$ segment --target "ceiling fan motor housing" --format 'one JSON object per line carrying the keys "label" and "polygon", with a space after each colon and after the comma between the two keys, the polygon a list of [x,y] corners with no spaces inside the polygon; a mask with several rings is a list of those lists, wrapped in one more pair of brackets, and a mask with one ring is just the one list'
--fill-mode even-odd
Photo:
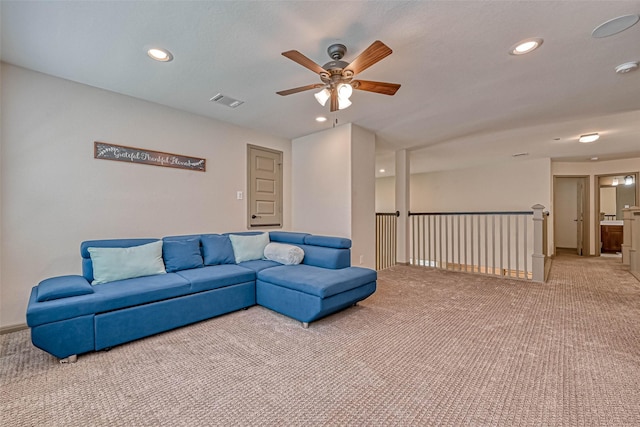
{"label": "ceiling fan motor housing", "polygon": [[341,44],[333,44],[329,46],[327,50],[329,57],[337,61],[343,58],[346,53],[347,49],[345,45]]}

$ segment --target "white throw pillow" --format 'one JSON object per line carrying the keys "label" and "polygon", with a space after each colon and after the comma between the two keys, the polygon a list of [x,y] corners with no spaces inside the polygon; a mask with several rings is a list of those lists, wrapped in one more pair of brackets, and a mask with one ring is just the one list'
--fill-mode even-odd
{"label": "white throw pillow", "polygon": [[253,260],[264,259],[264,249],[270,242],[268,233],[262,233],[255,235],[238,235],[230,234],[229,237],[231,241],[235,257],[236,263]]}
{"label": "white throw pillow", "polygon": [[143,245],[124,248],[105,248],[91,247],[87,249],[90,255],[92,262],[94,279],[92,285],[100,284],[125,279],[166,273],[162,255],[162,241],[158,241]]}
{"label": "white throw pillow", "polygon": [[264,255],[266,259],[278,262],[285,265],[293,265],[300,264],[304,257],[304,250],[298,246],[279,243],[270,243],[265,248]]}

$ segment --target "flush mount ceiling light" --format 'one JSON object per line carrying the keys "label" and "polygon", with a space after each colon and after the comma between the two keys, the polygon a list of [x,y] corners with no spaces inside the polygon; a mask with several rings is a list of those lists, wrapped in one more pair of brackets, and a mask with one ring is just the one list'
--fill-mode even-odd
{"label": "flush mount ceiling light", "polygon": [[147,52],[148,56],[157,61],[164,62],[168,62],[172,60],[173,59],[173,55],[167,50],[158,48],[150,48]]}
{"label": "flush mount ceiling light", "polygon": [[531,52],[541,46],[543,42],[543,38],[530,38],[521,41],[512,46],[509,51],[509,54],[514,55],[523,55]]}
{"label": "flush mount ceiling light", "polygon": [[602,38],[611,36],[621,32],[629,28],[634,25],[640,20],[640,16],[636,15],[626,15],[615,18],[605,22],[597,27],[592,31],[592,37],[597,38]]}
{"label": "flush mount ceiling light", "polygon": [[632,185],[634,180],[633,177],[634,176],[629,175],[624,177],[624,182],[626,186]]}
{"label": "flush mount ceiling light", "polygon": [[579,142],[584,143],[590,143],[595,141],[599,139],[599,134],[597,133],[593,133],[591,134],[581,135],[579,138]]}

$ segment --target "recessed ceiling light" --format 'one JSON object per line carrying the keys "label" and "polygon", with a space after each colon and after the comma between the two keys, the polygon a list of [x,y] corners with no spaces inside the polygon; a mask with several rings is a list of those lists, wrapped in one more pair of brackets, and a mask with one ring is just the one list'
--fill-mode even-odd
{"label": "recessed ceiling light", "polygon": [[148,56],[157,61],[164,62],[168,62],[172,60],[173,59],[173,55],[167,50],[158,48],[150,48],[147,52]]}
{"label": "recessed ceiling light", "polygon": [[318,122],[326,122],[327,120],[327,118],[323,116],[319,116],[314,119]]}
{"label": "recessed ceiling light", "polygon": [[384,169],[379,169],[379,173],[384,173],[387,171]]}
{"label": "recessed ceiling light", "polygon": [[589,160],[594,161],[596,161],[600,159],[597,157],[593,157]]}
{"label": "recessed ceiling light", "polygon": [[543,38],[531,38],[520,41],[511,47],[509,53],[512,55],[522,55],[531,52],[539,47],[543,42]]}
{"label": "recessed ceiling light", "polygon": [[599,139],[599,134],[597,133],[593,133],[591,134],[581,135],[579,138],[579,142],[584,143],[588,143],[593,142]]}

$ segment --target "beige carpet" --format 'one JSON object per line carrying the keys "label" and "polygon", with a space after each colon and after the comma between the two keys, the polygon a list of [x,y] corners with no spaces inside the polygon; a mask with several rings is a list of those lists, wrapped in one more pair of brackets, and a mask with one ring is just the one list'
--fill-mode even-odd
{"label": "beige carpet", "polygon": [[0,426],[207,426],[337,425],[552,426],[640,426],[640,283],[621,267],[619,259],[561,256],[555,259],[548,284],[505,280],[413,267],[397,267],[380,273],[378,292],[360,305],[314,323],[306,331],[297,322],[258,306],[102,352],[80,356],[76,364],[63,365],[30,344],[28,330],[0,336]]}

